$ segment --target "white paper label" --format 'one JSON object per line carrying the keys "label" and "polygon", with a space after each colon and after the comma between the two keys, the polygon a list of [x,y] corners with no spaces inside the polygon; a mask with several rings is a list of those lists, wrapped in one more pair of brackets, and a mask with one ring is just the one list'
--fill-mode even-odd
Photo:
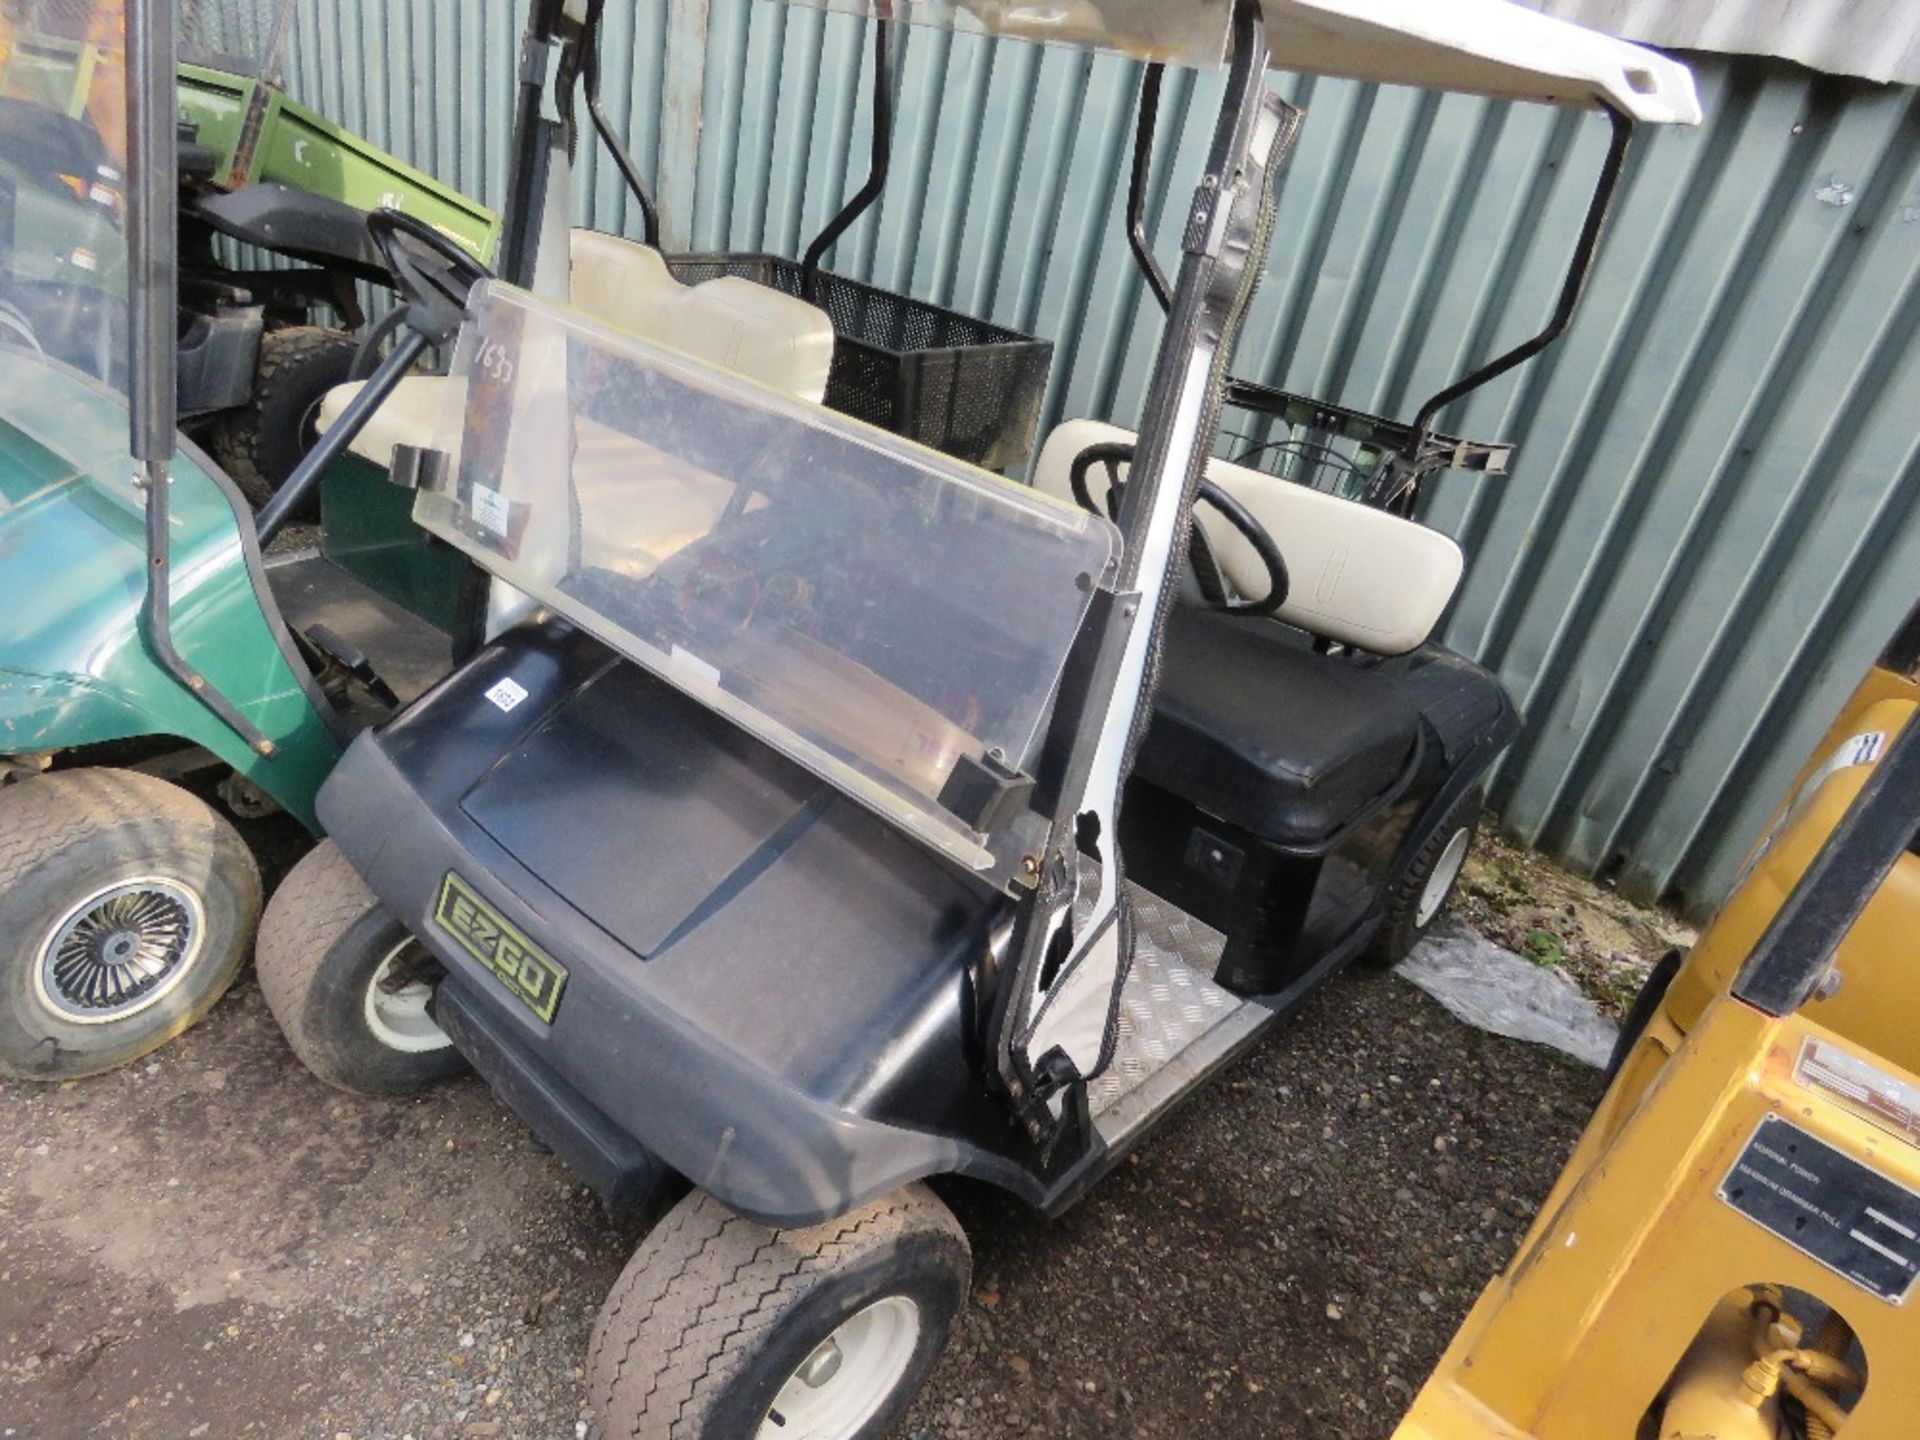
{"label": "white paper label", "polygon": [[1920,1089],[1835,1045],[1810,1037],[1804,1042],[1794,1076],[1801,1084],[1821,1089],[1849,1103],[1871,1122],[1916,1143],[1920,1141]]}
{"label": "white paper label", "polygon": [[503,712],[509,712],[525,699],[528,694],[527,690],[511,678],[506,676],[497,682],[485,692],[487,699]]}
{"label": "white paper label", "polygon": [[508,532],[509,507],[501,493],[488,487],[476,485],[472,488],[471,509],[475,521],[495,534],[504,538]]}

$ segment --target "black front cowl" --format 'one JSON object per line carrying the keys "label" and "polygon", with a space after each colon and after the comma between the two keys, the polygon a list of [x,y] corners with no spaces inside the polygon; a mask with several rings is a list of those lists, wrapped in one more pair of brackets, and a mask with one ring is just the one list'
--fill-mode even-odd
{"label": "black front cowl", "polygon": [[651,957],[797,840],[833,796],[830,788],[686,696],[630,665],[608,665],[548,714],[542,724],[471,789],[461,807],[488,834],[600,926],[642,957]]}
{"label": "black front cowl", "polygon": [[[542,1068],[675,1170],[743,1212],[778,1224],[812,1223],[917,1176],[960,1169],[1035,1196],[1039,1189],[1001,1108],[980,1084],[969,984],[1004,901],[993,891],[739,731],[565,626],[512,631],[386,726],[357,740],[320,794],[321,819],[378,897],[458,975],[464,1003],[509,1043],[521,1067]],[[433,919],[448,872],[567,974],[549,1025]]]}

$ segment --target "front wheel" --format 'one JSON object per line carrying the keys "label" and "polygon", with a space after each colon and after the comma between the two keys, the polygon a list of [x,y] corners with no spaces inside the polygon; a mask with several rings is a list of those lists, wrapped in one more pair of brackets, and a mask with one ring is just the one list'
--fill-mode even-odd
{"label": "front wheel", "polygon": [[0,1074],[39,1080],[64,1080],[102,1073],[146,1054],[197,1021],[218,1001],[240,970],[260,912],[261,883],[253,856],[230,824],[202,801],[170,783],[136,772],[96,767],[53,772],[0,788]]}
{"label": "front wheel", "polygon": [[1483,794],[1476,788],[1459,797],[1391,887],[1383,920],[1363,955],[1364,963],[1384,969],[1397,965],[1427,933],[1449,903],[1475,839],[1484,803]]}
{"label": "front wheel", "polygon": [[429,1003],[440,973],[437,961],[382,907],[335,844],[324,840],[290,872],[270,901],[261,927],[255,965],[262,994],[294,1053],[320,1080],[363,1096],[412,1093],[459,1073],[466,1063],[430,1015]]}
{"label": "front wheel", "polygon": [[681,1201],[644,1240],[618,1281],[594,1328],[588,1359],[590,1395],[606,1435],[627,1440],[879,1440],[907,1407],[943,1348],[969,1287],[970,1254],[964,1233],[947,1208],[921,1185],[910,1185],[834,1221],[806,1228],[770,1229],[737,1215],[711,1196],[697,1191]]}

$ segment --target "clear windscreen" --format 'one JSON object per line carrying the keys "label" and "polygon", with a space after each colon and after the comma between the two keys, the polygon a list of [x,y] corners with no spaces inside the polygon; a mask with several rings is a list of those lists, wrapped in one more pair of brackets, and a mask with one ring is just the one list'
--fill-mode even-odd
{"label": "clear windscreen", "polygon": [[126,386],[127,264],[125,221],[126,115],[123,6],[118,0],[0,0],[0,343],[50,356],[120,388]]}
{"label": "clear windscreen", "polygon": [[1118,549],[1109,523],[1001,478],[597,324],[500,284],[478,288],[444,392],[443,447],[457,456],[441,483],[419,494],[415,518],[491,570],[963,863],[986,869],[985,839],[940,805],[942,789],[959,758],[997,751],[1012,765],[1027,764],[1094,589]]}

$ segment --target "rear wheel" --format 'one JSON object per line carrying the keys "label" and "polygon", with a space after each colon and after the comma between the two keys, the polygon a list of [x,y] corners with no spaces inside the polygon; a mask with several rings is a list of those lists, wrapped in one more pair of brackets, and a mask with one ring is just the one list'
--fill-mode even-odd
{"label": "rear wheel", "polygon": [[736,1215],[711,1196],[697,1192],[683,1199],[644,1240],[614,1288],[594,1328],[588,1359],[590,1395],[606,1435],[627,1440],[879,1440],[906,1407],[936,1361],[965,1298],[971,1260],[964,1233],[949,1211],[922,1185],[910,1185],[826,1225],[774,1230]]}
{"label": "rear wheel", "polygon": [[146,1054],[202,1017],[229,987],[242,965],[260,913],[260,881],[253,855],[229,823],[198,798],[168,783],[137,772],[88,767],[42,775],[0,788],[0,1074],[55,1081],[98,1074]]}
{"label": "rear wheel", "polygon": [[1361,957],[1366,964],[1388,969],[1403,960],[1447,908],[1475,839],[1485,799],[1477,788],[1459,797],[1392,886],[1383,921]]}
{"label": "rear wheel", "polygon": [[294,1052],[309,1070],[332,1085],[361,1095],[410,1094],[462,1071],[466,1063],[430,1015],[429,1002],[441,972],[433,957],[382,907],[337,847],[327,840],[303,859],[275,892],[262,923],[255,964],[262,993]]}
{"label": "rear wheel", "polygon": [[327,327],[299,326],[265,333],[261,340],[253,393],[246,405],[220,415],[209,434],[209,448],[255,507],[265,504],[317,440],[319,407],[328,391],[347,380],[358,345],[353,336]]}

